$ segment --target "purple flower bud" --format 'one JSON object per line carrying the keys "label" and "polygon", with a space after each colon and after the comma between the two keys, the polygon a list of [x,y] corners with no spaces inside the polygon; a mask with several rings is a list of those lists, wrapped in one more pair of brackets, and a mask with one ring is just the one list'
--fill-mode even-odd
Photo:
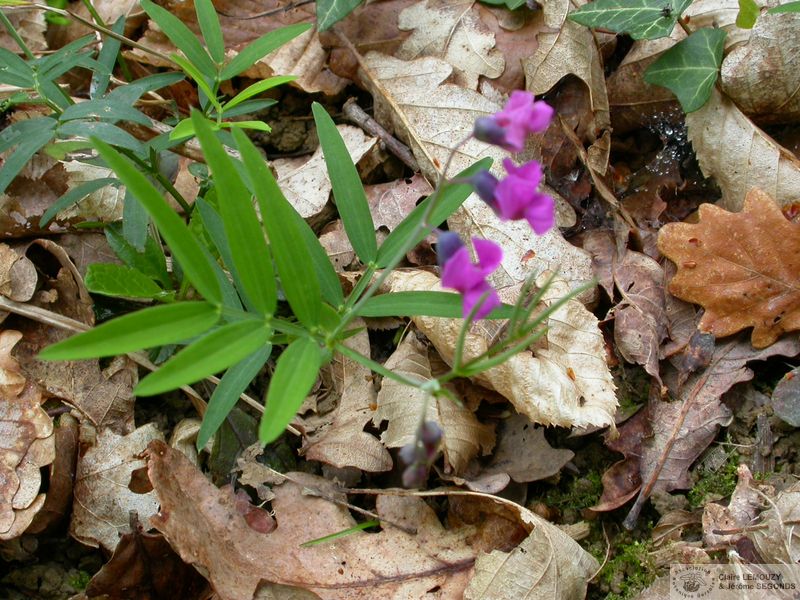
{"label": "purple flower bud", "polygon": [[423,444],[426,448],[432,446],[437,447],[442,437],[442,430],[436,422],[432,421],[426,421],[420,426],[419,437]]}
{"label": "purple flower bud", "polygon": [[492,116],[476,118],[473,131],[473,136],[478,140],[495,145],[503,145],[506,138],[506,129],[498,123]]}
{"label": "purple flower bud", "polygon": [[407,488],[418,488],[423,486],[427,480],[428,472],[428,467],[423,464],[412,464],[403,471],[402,478],[403,486]]}
{"label": "purple flower bud", "polygon": [[464,244],[460,238],[456,233],[446,231],[439,234],[437,240],[437,260],[440,268],[459,250],[464,247]]}
{"label": "purple flower bud", "polygon": [[495,195],[495,191],[499,182],[496,177],[486,170],[482,170],[469,179],[471,184],[480,198],[497,213],[497,201]]}
{"label": "purple flower bud", "polygon": [[417,461],[418,455],[415,441],[411,443],[406,445],[401,448],[398,453],[398,456],[402,462],[406,465],[412,465]]}

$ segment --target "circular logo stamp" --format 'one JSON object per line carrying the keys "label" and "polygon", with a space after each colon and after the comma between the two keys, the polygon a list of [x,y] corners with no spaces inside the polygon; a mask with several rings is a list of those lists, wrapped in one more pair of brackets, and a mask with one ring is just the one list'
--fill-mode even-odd
{"label": "circular logo stamp", "polygon": [[694,600],[709,597],[714,588],[714,580],[711,571],[706,567],[699,565],[674,565],[671,570],[671,587],[675,598],[681,598]]}

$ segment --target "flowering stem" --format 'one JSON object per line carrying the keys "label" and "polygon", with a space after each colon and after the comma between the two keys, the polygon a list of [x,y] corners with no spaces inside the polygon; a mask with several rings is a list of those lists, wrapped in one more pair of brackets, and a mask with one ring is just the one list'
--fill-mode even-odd
{"label": "flowering stem", "polygon": [[335,351],[369,368],[374,372],[387,378],[392,379],[406,385],[413,387],[420,388],[425,382],[415,380],[405,377],[385,368],[384,366],[341,343],[337,343],[334,348]]}

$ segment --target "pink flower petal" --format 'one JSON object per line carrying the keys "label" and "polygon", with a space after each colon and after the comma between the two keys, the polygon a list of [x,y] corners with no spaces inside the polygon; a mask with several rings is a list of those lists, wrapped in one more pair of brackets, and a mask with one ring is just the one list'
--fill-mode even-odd
{"label": "pink flower petal", "polygon": [[490,313],[493,309],[501,305],[497,291],[484,281],[483,284],[475,287],[464,293],[463,304],[463,318],[467,318],[474,308],[477,303],[486,295],[476,313],[473,320],[480,320]]}
{"label": "pink flower petal", "polygon": [[503,253],[501,246],[489,240],[478,238],[473,238],[472,240],[478,260],[478,265],[483,277],[492,273],[502,263]]}

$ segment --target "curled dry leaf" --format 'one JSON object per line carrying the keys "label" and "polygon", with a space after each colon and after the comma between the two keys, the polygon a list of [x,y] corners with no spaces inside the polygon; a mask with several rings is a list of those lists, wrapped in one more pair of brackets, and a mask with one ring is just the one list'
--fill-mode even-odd
{"label": "curled dry leaf", "polygon": [[69,530],[71,535],[84,544],[95,547],[101,546],[108,551],[114,551],[119,541],[120,535],[129,531],[130,511],[136,511],[141,520],[145,521],[158,510],[158,501],[153,491],[142,494],[135,493],[129,489],[132,473],[146,464],[138,457],[152,440],[163,440],[163,436],[154,424],[146,424],[124,437],[106,429],[98,433],[95,444],[87,449],[79,459],[74,486],[74,506]]}
{"label": "curled dry leaf", "polygon": [[753,326],[752,341],[754,348],[763,348],[775,342],[782,333],[800,329],[800,248],[795,247],[800,241],[800,226],[787,220],[769,196],[758,189],[748,193],[742,213],[732,213],[710,204],[700,205],[698,224],[675,223],[664,226],[659,235],[659,250],[677,265],[678,271],[669,284],[669,291],[681,299],[701,304],[705,311],[698,328],[720,338]]}
{"label": "curled dry leaf", "polygon": [[26,302],[30,300],[36,290],[38,279],[36,268],[31,261],[5,244],[0,244],[0,294],[12,300],[19,302]]}
{"label": "curled dry leaf", "polygon": [[45,502],[45,494],[39,493],[42,481],[40,469],[52,463],[55,458],[55,450],[52,420],[41,407],[43,400],[38,387],[23,376],[17,363],[10,355],[11,349],[23,337],[19,331],[0,331],[0,432],[0,526],[0,540],[8,540],[19,536],[26,530]]}
{"label": "curled dry leaf", "polygon": [[800,533],[796,525],[800,518],[800,483],[796,483],[787,489],[778,493],[776,497],[770,499],[769,508],[761,513],[760,527],[749,533],[749,537],[754,543],[759,554],[766,564],[796,564],[800,557]]}
{"label": "curled dry leaf", "polygon": [[[307,439],[303,452],[307,459],[320,461],[338,467],[353,467],[370,472],[386,471],[392,468],[393,462],[387,450],[376,437],[363,430],[372,417],[376,401],[376,394],[370,369],[336,352],[331,365],[335,391],[340,395],[338,404],[333,411],[320,417],[307,419],[306,426],[316,429]],[[366,329],[344,341],[347,346],[366,356],[370,357],[370,343]],[[364,327],[363,321],[355,320],[352,327]]]}
{"label": "curled dry leaf", "polygon": [[[290,158],[273,160],[271,164],[275,171],[277,180],[286,197],[302,217],[307,219],[318,215],[326,205],[332,188],[325,164],[321,145],[310,158]],[[337,128],[343,139],[353,162],[357,163],[376,143],[376,138],[368,136],[359,128],[347,125],[338,125]]]}
{"label": "curled dry leaf", "polygon": [[713,177],[721,188],[723,197],[719,204],[728,210],[740,211],[746,196],[754,187],[764,190],[781,206],[796,202],[800,193],[800,160],[751,122],[734,104],[728,97],[714,89],[708,102],[700,109],[686,115],[688,134],[703,173],[709,177]]}
{"label": "curled dry leaf", "polygon": [[762,497],[754,488],[756,484],[748,467],[744,464],[740,464],[737,469],[738,480],[728,506],[724,506],[711,502],[704,507],[702,519],[704,544],[708,547],[716,547],[735,546],[738,540],[746,537],[745,531],[747,527],[754,524],[764,502]]}
{"label": "curled dry leaf", "polygon": [[800,115],[800,40],[796,34],[800,24],[800,15],[799,14],[760,15],[747,43],[734,48],[726,57],[721,65],[720,80],[722,89],[745,114],[762,122],[795,123]]}
{"label": "curled dry leaf", "polygon": [[[150,521],[186,561],[204,569],[221,600],[251,600],[260,581],[306,589],[323,599],[348,600],[382,598],[413,600],[426,598],[434,587],[443,598],[461,598],[475,569],[476,578],[469,588],[469,598],[495,598],[491,579],[510,579],[516,568],[536,574],[522,582],[527,597],[566,600],[583,596],[579,591],[598,563],[562,531],[516,504],[512,510],[531,535],[510,553],[499,552],[478,556],[472,540],[488,541],[477,526],[443,527],[430,507],[419,497],[378,495],[375,509],[385,522],[384,530],[374,534],[358,532],[336,540],[335,546],[319,545],[303,548],[298,544],[353,527],[355,522],[345,507],[305,493],[303,489],[330,488],[330,482],[306,473],[290,473],[291,480],[275,488],[273,507],[278,527],[267,535],[251,529],[235,507],[231,495],[215,488],[183,455],[156,441],[148,449],[148,471],[161,503],[161,512]],[[392,522],[417,531],[414,536],[388,524]],[[498,502],[490,497],[475,494],[474,502]],[[508,542],[502,538],[494,544]]]}
{"label": "curled dry leaf", "polygon": [[[547,319],[548,332],[532,351],[524,351],[476,377],[478,382],[500,393],[512,403],[518,412],[528,417],[532,422],[547,425],[584,427],[593,425],[602,426],[612,423],[617,404],[613,380],[606,364],[603,338],[598,328],[596,317],[579,302],[572,298]],[[452,361],[462,320],[414,316],[413,322],[430,340],[445,361]],[[388,283],[392,291],[441,290],[440,281],[434,274],[419,272],[394,272]],[[464,360],[478,356],[489,347],[491,334],[474,330],[465,337]],[[566,284],[556,280],[545,294],[544,305],[552,304],[568,292]]]}
{"label": "curled dry leaf", "polygon": [[396,58],[409,61],[424,56],[434,56],[442,59],[452,65],[455,71],[454,83],[469,89],[477,89],[480,75],[492,79],[499,77],[505,69],[505,60],[502,53],[495,48],[495,36],[480,19],[480,6],[471,0],[424,0],[413,4],[398,15],[398,26],[400,30],[411,30],[412,34],[402,43],[395,54]]}
{"label": "curled dry leaf", "polygon": [[[458,406],[451,399],[442,396],[433,398],[426,391],[411,387],[388,378],[384,378],[377,396],[377,407],[372,420],[377,427],[384,421],[388,421],[388,426],[380,438],[384,445],[391,448],[398,448],[414,442],[421,419],[434,422],[440,427],[443,433],[442,449],[447,462],[457,474],[462,473],[471,459],[480,453],[487,455],[495,444],[493,425],[480,423],[474,414],[465,406]],[[424,382],[432,379],[431,366],[428,357],[428,348],[412,334],[405,337],[385,364],[385,368],[411,379]]]}
{"label": "curled dry leaf", "polygon": [[778,382],[773,391],[771,399],[771,405],[775,414],[782,420],[794,427],[800,427],[800,366],[790,371]]}

